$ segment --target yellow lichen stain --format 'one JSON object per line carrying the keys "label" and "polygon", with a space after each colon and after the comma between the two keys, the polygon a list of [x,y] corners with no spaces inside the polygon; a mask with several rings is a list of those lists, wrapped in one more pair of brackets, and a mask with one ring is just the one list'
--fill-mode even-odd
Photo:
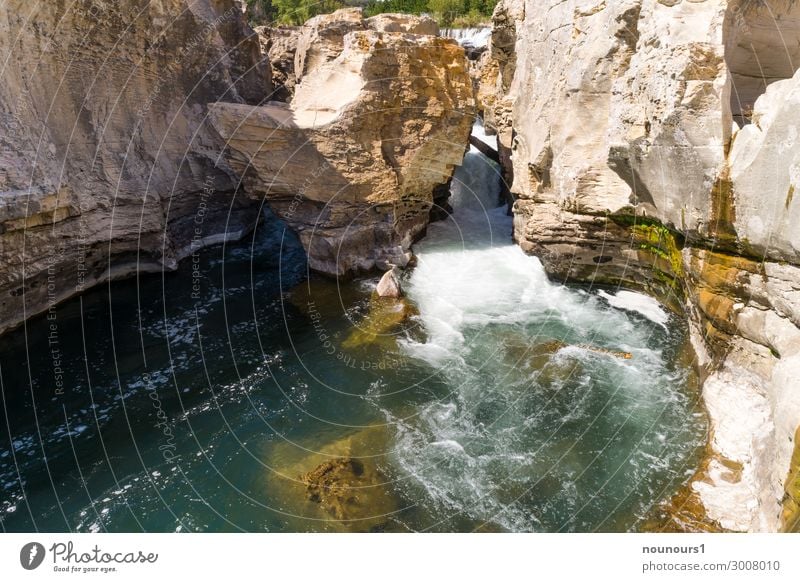
{"label": "yellow lichen stain", "polygon": [[749,295],[747,284],[748,275],[765,276],[763,263],[744,257],[703,249],[693,249],[691,260],[689,261],[690,271],[689,275],[700,283],[718,294],[723,294],[732,298],[738,297],[745,298]]}
{"label": "yellow lichen stain", "polygon": [[798,426],[794,438],[795,445],[790,465],[789,473],[785,483],[785,490],[781,520],[782,525],[781,529],[785,532],[800,533],[800,426]]}
{"label": "yellow lichen stain", "polygon": [[712,188],[712,203],[710,227],[710,234],[720,243],[735,243],[737,237],[735,229],[735,205],[732,181],[730,179],[728,175],[728,169],[726,168],[717,180]]}
{"label": "yellow lichen stain", "polygon": [[785,202],[785,209],[787,209],[788,210],[793,200],[793,196],[795,191],[795,188],[793,184],[790,184]]}
{"label": "yellow lichen stain", "polygon": [[641,249],[651,253],[664,260],[669,266],[672,275],[677,278],[682,278],[684,274],[683,269],[683,262],[681,249],[676,240],[674,235],[670,230],[663,226],[655,223],[645,224],[634,224],[632,230],[635,241],[639,244]]}
{"label": "yellow lichen stain", "polygon": [[723,331],[728,330],[734,325],[733,316],[735,301],[729,297],[711,292],[708,288],[703,287],[698,289],[695,295],[697,305],[716,327],[721,328]]}

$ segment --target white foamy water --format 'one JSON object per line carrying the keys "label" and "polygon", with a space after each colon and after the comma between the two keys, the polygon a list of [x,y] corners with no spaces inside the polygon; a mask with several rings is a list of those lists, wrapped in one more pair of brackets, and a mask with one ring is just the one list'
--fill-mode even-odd
{"label": "white foamy water", "polygon": [[635,312],[660,325],[665,326],[669,319],[669,315],[657,300],[644,294],[624,290],[611,294],[601,290],[597,294],[606,299],[610,305],[617,308]]}
{"label": "white foamy water", "polygon": [[[472,131],[472,135],[496,150],[498,146],[497,143],[497,135],[488,135],[485,130],[485,128],[481,120],[479,119],[474,126]],[[470,151],[474,153],[478,151],[474,146],[470,146]]]}
{"label": "white foamy water", "polygon": [[[406,354],[430,365],[433,375],[448,387],[444,397],[422,406],[408,421],[384,411],[397,428],[396,463],[408,478],[409,488],[419,487],[441,521],[430,525],[431,530],[460,519],[483,521],[514,531],[584,529],[604,520],[619,507],[618,499],[641,500],[636,513],[652,502],[656,485],[669,478],[672,465],[687,452],[685,397],[678,388],[685,380],[685,371],[669,366],[664,354],[672,342],[663,326],[667,315],[654,300],[630,292],[597,295],[551,283],[538,259],[527,255],[511,241],[511,220],[498,204],[499,182],[496,166],[472,148],[455,174],[450,202],[455,211],[448,220],[430,225],[428,236],[414,248],[419,260],[405,288],[418,308],[423,337],[409,337],[400,343]],[[662,328],[629,317],[628,311],[636,311]],[[620,351],[632,354],[628,360],[614,355]]]}
{"label": "white foamy water", "polygon": [[442,36],[455,39],[461,46],[469,46],[477,48],[486,47],[491,37],[491,28],[484,27],[478,28],[463,28],[443,29]]}

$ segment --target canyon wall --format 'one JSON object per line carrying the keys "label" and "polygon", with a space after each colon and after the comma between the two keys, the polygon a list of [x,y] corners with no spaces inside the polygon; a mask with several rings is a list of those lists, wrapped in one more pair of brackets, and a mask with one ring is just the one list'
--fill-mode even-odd
{"label": "canyon wall", "polygon": [[[775,531],[796,520],[797,492],[788,478],[800,413],[800,273],[797,188],[800,156],[798,102],[800,98],[800,5],[790,0],[569,0],[543,4],[530,0],[502,0],[495,12],[492,46],[484,68],[479,96],[486,118],[508,148],[505,167],[515,201],[515,240],[528,252],[538,255],[553,279],[635,287],[660,297],[686,314],[704,380],[703,395],[713,425],[707,458],[689,486],[696,524],[737,531]],[[664,529],[690,529],[694,526],[673,515]]]}
{"label": "canyon wall", "polygon": [[224,144],[206,121],[206,104],[220,100],[256,104],[270,94],[270,68],[262,62],[257,38],[243,20],[240,4],[234,0],[128,0],[121,2],[90,0],[39,2],[7,0],[0,4],[0,50],[3,60],[0,77],[0,332],[101,281],[134,273],[174,268],[178,260],[204,245],[240,236],[254,227],[259,208],[238,192],[237,179],[219,154]]}
{"label": "canyon wall", "polygon": [[249,195],[264,200],[300,236],[312,269],[330,275],[341,276],[408,263],[411,243],[425,231],[437,190],[447,186],[455,167],[462,162],[475,113],[473,90],[464,50],[454,41],[425,33],[436,31],[427,18],[389,15],[362,20],[360,10],[346,9],[310,19],[299,34],[294,67],[297,80],[291,104],[275,103],[253,106],[220,102],[211,106],[211,121],[226,141],[228,162],[241,178]]}
{"label": "canyon wall", "polygon": [[4,56],[0,87],[0,333],[104,280],[176,268],[178,261],[206,245],[241,237],[252,230],[259,218],[263,198],[297,230],[309,253],[312,268],[337,276],[408,261],[411,241],[425,230],[435,192],[441,192],[462,159],[474,113],[474,101],[463,50],[454,42],[438,38],[437,24],[428,17],[385,15],[364,19],[359,8],[316,17],[300,27],[253,31],[246,25],[239,0],[135,0],[122,3],[100,0],[42,3],[9,0],[0,5],[0,49]]}

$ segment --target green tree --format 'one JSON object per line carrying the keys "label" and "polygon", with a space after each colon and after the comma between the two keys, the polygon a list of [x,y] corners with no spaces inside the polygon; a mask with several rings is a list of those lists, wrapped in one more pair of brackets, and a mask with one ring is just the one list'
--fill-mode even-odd
{"label": "green tree", "polygon": [[371,16],[383,13],[400,13],[421,14],[429,11],[428,4],[428,0],[368,0],[364,9],[365,16]]}
{"label": "green tree", "polygon": [[436,17],[440,24],[445,27],[450,27],[455,19],[468,13],[467,0],[428,0],[428,8]]}
{"label": "green tree", "polygon": [[283,24],[289,24],[298,25],[303,23],[310,18],[319,14],[329,13],[345,6],[345,2],[341,0],[272,0],[272,5],[275,10],[277,21]]}
{"label": "green tree", "polygon": [[260,25],[272,23],[275,19],[276,13],[271,0],[246,0],[247,8],[247,16],[251,25]]}

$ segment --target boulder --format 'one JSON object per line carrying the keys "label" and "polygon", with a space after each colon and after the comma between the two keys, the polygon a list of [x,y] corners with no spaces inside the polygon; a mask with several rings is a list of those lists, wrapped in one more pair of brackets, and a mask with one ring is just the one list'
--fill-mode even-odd
{"label": "boulder", "polygon": [[227,143],[227,160],[241,178],[251,196],[265,198],[278,215],[298,233],[307,253],[312,270],[339,276],[404,263],[409,246],[426,228],[436,186],[449,181],[455,166],[462,162],[475,112],[471,83],[463,50],[452,40],[429,36],[357,30],[346,35],[342,54],[306,75],[296,87],[292,105],[273,104],[257,107],[221,102],[210,106],[212,122]]}
{"label": "boulder", "polygon": [[381,297],[399,298],[402,294],[399,273],[400,275],[399,269],[393,267],[382,276],[376,287],[377,294]]}
{"label": "boulder", "polygon": [[342,51],[344,47],[344,36],[351,32],[364,30],[367,28],[363,18],[361,8],[343,8],[332,13],[315,16],[304,23],[300,29],[296,47],[294,68],[296,80],[299,82],[302,78],[322,65],[335,59]]}

